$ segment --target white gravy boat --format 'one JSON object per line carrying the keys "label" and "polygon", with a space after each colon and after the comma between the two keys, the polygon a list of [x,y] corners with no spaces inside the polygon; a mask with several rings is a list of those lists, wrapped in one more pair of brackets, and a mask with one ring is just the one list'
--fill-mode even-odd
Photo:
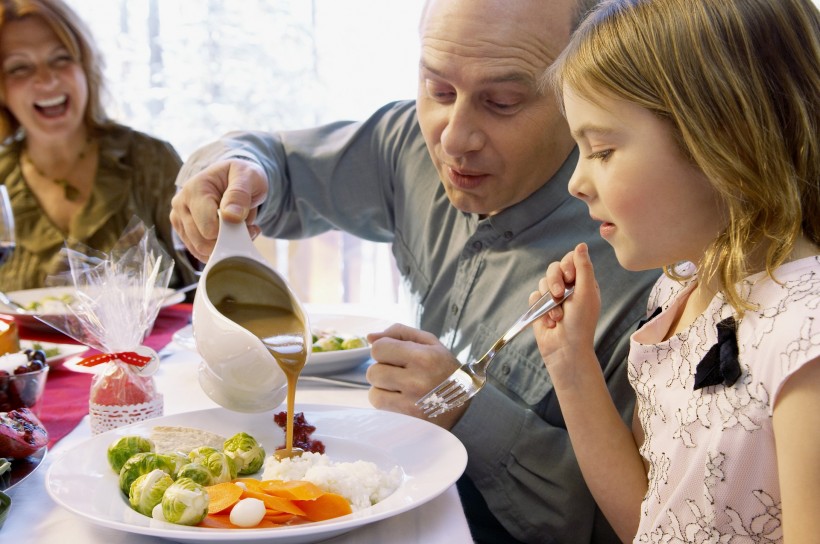
{"label": "white gravy boat", "polygon": [[197,348],[203,360],[199,367],[199,381],[202,388],[211,399],[229,410],[248,413],[269,411],[283,403],[287,392],[287,379],[276,360],[258,337],[220,312],[216,306],[227,297],[239,303],[265,305],[292,311],[304,324],[305,346],[313,345],[307,314],[286,281],[269,264],[253,244],[245,224],[224,222],[220,217],[220,230],[214,250],[201,275],[193,306],[192,324]]}

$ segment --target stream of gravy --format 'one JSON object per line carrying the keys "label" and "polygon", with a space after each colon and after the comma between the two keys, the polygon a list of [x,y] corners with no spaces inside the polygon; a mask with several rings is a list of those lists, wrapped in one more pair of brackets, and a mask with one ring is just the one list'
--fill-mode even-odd
{"label": "stream of gravy", "polygon": [[311,347],[305,345],[304,324],[291,310],[265,305],[241,303],[226,298],[215,305],[218,311],[259,338],[275,359],[287,378],[287,407],[286,446],[284,450],[278,450],[275,454],[278,459],[301,455],[301,450],[293,448],[293,420],[296,385],[307,358],[307,350]]}

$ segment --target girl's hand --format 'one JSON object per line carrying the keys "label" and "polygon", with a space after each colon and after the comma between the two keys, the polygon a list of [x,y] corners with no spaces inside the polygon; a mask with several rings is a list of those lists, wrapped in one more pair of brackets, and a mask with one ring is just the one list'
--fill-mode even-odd
{"label": "girl's hand", "polygon": [[557,299],[563,295],[565,287],[575,285],[574,293],[560,306],[552,310],[533,325],[536,340],[542,357],[551,373],[566,364],[572,365],[580,353],[592,351],[595,330],[600,312],[600,295],[586,243],[581,243],[561,260],[550,264],[545,275],[539,282],[539,290],[532,293],[528,301],[533,304],[540,296],[548,291]]}

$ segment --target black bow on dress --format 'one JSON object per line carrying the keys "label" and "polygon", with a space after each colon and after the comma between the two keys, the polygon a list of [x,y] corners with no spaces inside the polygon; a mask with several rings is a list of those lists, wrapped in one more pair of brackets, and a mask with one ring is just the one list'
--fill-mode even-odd
{"label": "black bow on dress", "polygon": [[727,386],[733,385],[740,376],[741,372],[738,356],[739,351],[736,338],[737,324],[733,316],[723,320],[717,324],[717,331],[718,341],[709,350],[696,368],[694,390],[722,383]]}

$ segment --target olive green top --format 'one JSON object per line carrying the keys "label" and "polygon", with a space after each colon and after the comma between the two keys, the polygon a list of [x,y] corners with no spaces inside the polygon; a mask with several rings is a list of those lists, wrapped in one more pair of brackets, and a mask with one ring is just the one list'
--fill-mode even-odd
{"label": "olive green top", "polygon": [[[21,172],[20,163],[21,141],[0,148],[0,180],[8,189],[15,219],[16,248],[8,261],[0,266],[0,289],[5,292],[42,287],[47,276],[67,269],[60,250],[65,247],[78,248],[85,246],[107,253],[118,240],[131,219],[137,215],[147,227],[154,226],[157,238],[169,255],[174,257],[170,218],[170,203],[175,191],[174,181],[182,161],[170,144],[124,126],[113,124],[99,136],[99,160],[95,182],[88,200],[82,210],[72,221],[67,232],[63,232],[44,213],[37,199],[28,186]],[[189,269],[177,262],[170,286],[175,287],[194,281]]]}

